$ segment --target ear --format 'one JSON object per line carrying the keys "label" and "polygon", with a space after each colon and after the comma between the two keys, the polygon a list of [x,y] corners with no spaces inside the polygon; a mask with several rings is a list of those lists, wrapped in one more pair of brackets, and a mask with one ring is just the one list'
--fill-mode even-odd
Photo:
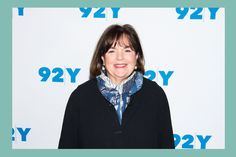
{"label": "ear", "polygon": [[136,55],[136,60],[138,60],[139,56],[138,52]]}
{"label": "ear", "polygon": [[104,64],[104,58],[105,57],[101,56],[102,62],[103,60],[103,66]]}

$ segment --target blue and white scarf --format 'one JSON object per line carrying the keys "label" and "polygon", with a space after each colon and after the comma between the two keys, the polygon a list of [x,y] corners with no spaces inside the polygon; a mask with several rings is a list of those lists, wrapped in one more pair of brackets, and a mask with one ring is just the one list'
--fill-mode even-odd
{"label": "blue and white scarf", "polygon": [[143,74],[139,72],[134,71],[132,75],[130,76],[119,85],[115,85],[114,82],[113,84],[109,77],[107,77],[102,71],[100,75],[96,77],[97,79],[97,81],[98,87],[103,96],[115,107],[118,117],[120,125],[121,125],[122,121],[122,115],[130,101],[130,99],[131,95],[132,95],[141,89],[143,82]]}

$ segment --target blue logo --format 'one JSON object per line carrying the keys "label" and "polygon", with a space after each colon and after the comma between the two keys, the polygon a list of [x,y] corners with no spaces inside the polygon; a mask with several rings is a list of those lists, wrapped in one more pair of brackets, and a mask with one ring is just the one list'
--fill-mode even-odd
{"label": "blue logo", "polygon": [[[179,14],[178,19],[184,19],[188,13],[189,15],[190,13],[190,19],[194,20],[198,20],[203,19],[203,8],[176,8],[176,13]],[[216,19],[216,14],[219,9],[220,8],[208,8],[208,10],[210,14],[210,15],[209,19],[214,20]]]}
{"label": "blue logo", "polygon": [[75,69],[69,68],[65,68],[65,69],[58,67],[54,67],[56,68],[51,69],[47,67],[41,67],[40,69],[39,67],[38,73],[41,78],[41,82],[47,82],[51,77],[51,80],[49,81],[56,82],[63,82],[65,81],[64,74],[66,73],[68,74],[70,78],[70,82],[73,83],[77,82],[76,81],[76,78],[81,69],[79,68],[73,68]]}
{"label": "blue logo", "polygon": [[23,7],[19,7],[18,10],[18,14],[19,16],[23,16],[24,14],[24,8]]}
{"label": "blue logo", "polygon": [[82,16],[80,17],[85,18],[89,17],[90,13],[91,15],[92,10],[96,10],[95,11],[93,14],[93,18],[106,18],[106,14],[109,12],[106,10],[111,9],[112,13],[112,18],[118,18],[118,15],[120,8],[79,8],[79,9],[82,14]]}
{"label": "blue logo", "polygon": [[[27,137],[31,129],[32,128],[27,128],[15,127],[17,128],[12,128],[12,141],[19,141],[26,142],[27,141]],[[20,137],[20,139],[16,139],[16,137]]]}
{"label": "blue logo", "polygon": [[213,136],[209,135],[204,135],[206,136],[200,135],[196,135],[194,139],[194,136],[190,134],[187,134],[181,137],[180,135],[176,134],[174,134],[175,147],[176,147],[182,143],[181,148],[188,149],[192,149],[194,148],[194,144],[196,141],[197,139],[200,143],[200,149],[206,149],[207,144],[211,138]]}
{"label": "blue logo", "polygon": [[[144,76],[150,80],[155,81],[155,77],[156,78],[160,81],[161,81],[163,86],[167,86],[169,85],[169,81],[171,77],[174,72],[175,71],[163,71],[163,70],[155,72],[156,71],[151,70],[147,70],[146,72],[145,70]],[[157,75],[159,74],[160,76],[158,77]]]}
{"label": "blue logo", "polygon": [[[112,18],[118,18],[119,14],[119,12],[120,8],[91,8],[87,7],[89,8],[79,8],[80,12],[81,13],[82,13],[81,17],[84,18],[88,18],[92,13],[92,17],[95,18],[106,18],[109,12],[107,12],[111,9],[112,14]],[[20,16],[24,16],[24,7],[18,7],[18,15]]]}

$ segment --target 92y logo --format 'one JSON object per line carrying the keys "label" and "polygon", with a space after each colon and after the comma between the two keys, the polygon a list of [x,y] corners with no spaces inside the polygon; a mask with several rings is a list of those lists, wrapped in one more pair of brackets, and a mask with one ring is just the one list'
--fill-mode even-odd
{"label": "92y logo", "polygon": [[[89,18],[87,17],[92,16],[94,18],[105,18],[109,15],[112,15],[112,18],[118,18],[119,16],[119,14],[120,8],[89,8],[91,7],[83,8],[81,8],[83,7],[79,8],[81,14],[82,13],[81,17],[84,18]],[[24,12],[25,8],[23,7],[18,7],[18,16],[24,16]]]}
{"label": "92y logo", "polygon": [[[72,69],[73,68],[68,68],[62,69],[64,68],[56,67],[51,69],[47,67],[41,67],[40,69],[39,67],[38,73],[41,78],[41,82],[48,82],[46,81],[59,82],[57,83],[64,82],[65,80],[65,73],[67,73],[68,74],[70,78],[70,82],[73,83],[77,82],[76,81],[76,78],[81,69],[80,68],[76,68]],[[51,80],[48,79],[51,78]]]}
{"label": "92y logo", "polygon": [[209,11],[210,15],[210,17],[204,17],[206,18],[210,18],[208,19],[214,20],[216,19],[217,11],[220,9],[218,8],[176,8],[176,13],[179,14],[178,19],[184,19],[188,13],[189,17],[190,16],[189,18],[193,20],[203,19],[204,11]]}
{"label": "92y logo", "polygon": [[193,149],[195,148],[198,149],[195,145],[196,141],[197,142],[200,144],[199,149],[204,149],[206,149],[208,143],[212,137],[211,135],[199,135],[193,136],[195,135],[187,134],[182,136],[178,134],[174,134],[174,137],[175,147],[178,147],[186,149]]}
{"label": "92y logo", "polygon": [[27,128],[15,127],[17,128],[12,128],[12,141],[19,141],[26,142],[27,140],[28,135],[31,129],[32,128]]}
{"label": "92y logo", "polygon": [[156,81],[160,81],[161,85],[166,86],[170,85],[169,84],[169,81],[171,77],[174,72],[175,71],[162,71],[164,70],[157,71],[151,70],[147,70],[146,72],[145,70],[144,76],[150,80]]}
{"label": "92y logo", "polygon": [[118,15],[120,8],[79,8],[79,9],[82,14],[81,18],[82,17],[83,18],[87,18],[90,14],[91,12],[95,10],[95,12],[93,14],[93,18],[106,18],[106,16],[108,13],[108,9],[111,9],[112,13],[110,14],[112,14],[112,18],[118,18]]}

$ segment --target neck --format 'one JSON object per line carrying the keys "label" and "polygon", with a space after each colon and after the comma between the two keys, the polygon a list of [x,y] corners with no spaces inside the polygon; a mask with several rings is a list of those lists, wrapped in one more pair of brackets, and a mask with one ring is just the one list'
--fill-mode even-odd
{"label": "neck", "polygon": [[[115,85],[120,85],[125,79],[113,79],[109,77],[113,84],[115,84]],[[127,79],[127,78],[126,78]]]}
{"label": "neck", "polygon": [[122,83],[127,81],[125,80],[127,80],[135,74],[135,72],[132,72],[128,77],[123,79],[116,78],[110,77],[108,74],[108,77],[111,81],[113,84],[117,86],[122,84]]}

